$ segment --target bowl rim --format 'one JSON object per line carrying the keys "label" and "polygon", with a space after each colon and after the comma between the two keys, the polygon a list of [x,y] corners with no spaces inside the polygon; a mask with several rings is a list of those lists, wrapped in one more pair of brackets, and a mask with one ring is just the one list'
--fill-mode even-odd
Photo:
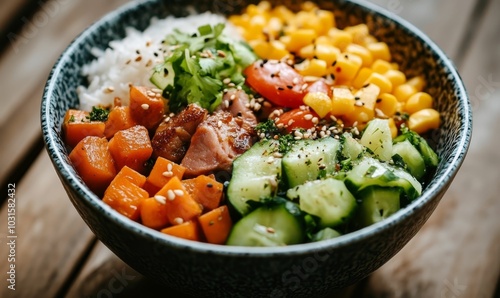
{"label": "bowl rim", "polygon": [[385,220],[353,232],[331,239],[318,242],[308,243],[279,247],[245,247],[218,245],[187,240],[164,234],[129,219],[121,215],[104,203],[83,183],[76,177],[76,173],[71,164],[66,161],[64,152],[56,144],[56,139],[60,137],[51,124],[55,121],[49,117],[50,105],[56,79],[62,73],[62,65],[68,60],[70,55],[86,38],[89,34],[105,24],[119,20],[120,15],[139,6],[157,2],[156,0],[128,3],[108,13],[88,27],[73,40],[60,56],[51,71],[44,89],[41,107],[41,122],[43,138],[47,152],[61,180],[70,187],[73,192],[77,193],[79,199],[97,212],[103,214],[123,228],[159,244],[174,249],[179,249],[206,254],[221,254],[231,256],[265,257],[283,255],[298,255],[306,252],[319,252],[327,250],[335,250],[372,237],[402,223],[407,218],[430,203],[440,193],[445,191],[454,177],[463,162],[470,144],[472,129],[472,112],[469,99],[464,84],[453,63],[446,55],[427,35],[410,23],[397,15],[372,3],[362,0],[342,0],[379,15],[383,18],[389,19],[403,29],[428,46],[431,50],[441,61],[456,82],[456,93],[461,100],[460,105],[463,111],[460,115],[463,126],[460,132],[459,138],[447,166],[439,177],[435,177],[432,184],[425,188],[421,196]]}

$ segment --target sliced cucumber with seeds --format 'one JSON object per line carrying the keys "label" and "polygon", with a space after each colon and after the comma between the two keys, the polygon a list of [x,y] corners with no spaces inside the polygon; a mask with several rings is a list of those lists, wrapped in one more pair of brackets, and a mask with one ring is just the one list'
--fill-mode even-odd
{"label": "sliced cucumber with seeds", "polygon": [[342,155],[346,158],[348,158],[353,161],[359,159],[364,151],[364,147],[355,139],[353,137],[350,133],[344,133],[341,140],[342,144]]}
{"label": "sliced cucumber with seeds", "polygon": [[360,223],[365,227],[385,219],[400,210],[400,201],[401,191],[397,188],[388,188],[375,186],[365,189],[360,195],[361,201],[358,217]]}
{"label": "sliced cucumber with seeds", "polygon": [[397,143],[393,145],[393,159],[395,159],[395,155],[399,156],[402,160],[406,166],[410,174],[414,176],[415,178],[420,179],[424,176],[426,169],[425,163],[423,157],[415,147],[407,140]]}
{"label": "sliced cucumber with seeds", "polygon": [[372,151],[375,157],[383,161],[387,161],[391,159],[392,155],[392,136],[388,122],[388,120],[380,119],[374,119],[369,122],[367,127],[366,127],[360,140],[361,144]]}
{"label": "sliced cucumber with seeds", "polygon": [[329,137],[316,140],[301,140],[296,142],[288,153],[284,156],[282,160],[284,176],[286,177],[289,187],[294,187],[302,184],[308,181],[316,180],[322,174],[332,173],[335,171],[336,157],[341,143],[337,140]]}
{"label": "sliced cucumber with seeds", "polygon": [[357,205],[355,198],[349,191],[344,184],[344,182],[333,178],[327,178],[327,179],[308,182],[304,184],[291,189],[287,193],[287,197],[291,199],[298,199],[301,211],[317,216],[321,227],[333,227],[345,223],[353,215]]}
{"label": "sliced cucumber with seeds", "polygon": [[277,190],[278,184],[278,180],[281,175],[281,158],[274,157],[273,153],[277,151],[278,141],[262,141],[255,144],[247,151],[236,159],[233,163],[233,173],[227,191],[227,196],[230,203],[242,216],[249,212],[249,205],[246,203],[250,200],[259,202],[261,198],[266,198],[274,196]]}
{"label": "sliced cucumber with seeds", "polygon": [[335,238],[341,236],[342,234],[335,230],[331,228],[324,228],[313,235],[311,240],[314,242],[319,241]]}
{"label": "sliced cucumber with seeds", "polygon": [[258,208],[250,213],[235,224],[229,236],[226,244],[236,246],[281,246],[302,243],[305,238],[305,231],[302,214],[297,205],[285,199],[278,199],[278,203],[273,203]]}

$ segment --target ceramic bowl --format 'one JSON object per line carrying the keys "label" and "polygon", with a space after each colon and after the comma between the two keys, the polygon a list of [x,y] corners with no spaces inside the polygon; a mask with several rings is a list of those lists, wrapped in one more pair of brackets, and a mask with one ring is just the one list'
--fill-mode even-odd
{"label": "ceramic bowl", "polygon": [[[69,45],[53,68],[45,88],[41,110],[41,123],[47,151],[72,203],[84,220],[100,240],[125,262],[142,274],[172,289],[197,297],[243,297],[322,296],[337,288],[347,287],[365,277],[389,260],[414,236],[431,214],[454,178],[465,156],[471,137],[471,110],[464,86],[453,64],[439,48],[424,34],[406,21],[370,3],[357,1],[316,1],[321,8],[334,11],[338,27],[366,23],[372,34],[389,45],[394,59],[408,77],[423,73],[428,83],[427,90],[435,99],[435,106],[442,116],[442,126],[429,136],[431,145],[436,149],[441,159],[435,175],[418,199],[386,220],[341,237],[321,242],[273,248],[255,248],[220,246],[184,240],[159,233],[121,216],[104,203],[86,187],[70,163],[61,135],[61,123],[66,110],[78,106],[76,87],[87,82],[81,75],[82,66],[93,59],[90,50],[93,46],[104,49],[111,40],[124,38],[126,27],[130,26],[143,30],[149,25],[151,17],[164,17],[168,15],[184,16],[194,10],[201,12],[208,10],[227,15],[240,12],[250,2],[236,1],[173,0],[133,2],[109,14],[88,28]],[[301,1],[270,1],[274,4],[284,4],[293,9],[298,9]]]}

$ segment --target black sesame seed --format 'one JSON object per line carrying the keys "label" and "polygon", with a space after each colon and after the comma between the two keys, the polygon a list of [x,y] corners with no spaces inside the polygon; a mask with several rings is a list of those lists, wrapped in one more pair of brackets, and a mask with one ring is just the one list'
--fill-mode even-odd
{"label": "black sesame seed", "polygon": [[381,100],[383,99],[379,98],[376,100],[376,103],[379,103],[383,101]]}
{"label": "black sesame seed", "polygon": [[284,88],[280,86],[281,87],[276,88],[281,91],[285,89]]}

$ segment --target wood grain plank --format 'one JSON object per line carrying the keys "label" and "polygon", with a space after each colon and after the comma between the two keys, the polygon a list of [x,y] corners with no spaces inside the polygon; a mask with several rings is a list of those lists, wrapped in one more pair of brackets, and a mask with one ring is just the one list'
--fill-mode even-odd
{"label": "wood grain plank", "polygon": [[19,11],[20,11],[27,5],[31,2],[33,1],[30,0],[20,0],[16,1],[2,1],[0,4],[0,32],[5,32],[3,33],[7,34],[10,32],[6,32],[7,28],[9,24],[12,20],[12,17],[17,15]]}
{"label": "wood grain plank", "polygon": [[443,0],[439,1],[431,0],[368,0],[398,15],[413,24],[424,32],[442,48],[449,57],[455,59],[459,54],[462,37],[470,24],[468,21],[474,9],[474,7],[478,1],[474,0]]}
{"label": "wood grain plank", "polygon": [[496,101],[500,96],[500,40],[498,36],[500,21],[495,13],[500,10],[500,1],[491,1],[476,33],[470,42],[472,46],[460,70],[470,94],[474,113],[474,123],[473,138],[467,158],[449,190],[428,222],[412,241],[396,256],[370,278],[368,296],[383,297],[493,297],[500,274],[500,202],[498,195],[500,191],[500,173],[498,169],[500,158],[500,140],[491,134],[500,130],[500,105]]}
{"label": "wood grain plank", "polygon": [[51,68],[60,54],[73,38],[105,13],[127,2],[126,0],[101,1],[97,0],[81,1],[66,1],[55,0],[45,3],[50,4],[52,13],[43,26],[30,26],[22,30],[31,30],[30,34],[21,32],[19,39],[0,56],[0,89],[3,93],[0,97],[0,142],[2,146],[2,153],[0,157],[0,182],[4,182],[8,176],[40,136],[39,112],[41,99],[44,85]]}
{"label": "wood grain plank", "polygon": [[80,218],[70,202],[64,189],[57,176],[47,155],[44,151],[32,166],[24,179],[16,185],[16,240],[15,263],[8,262],[9,248],[5,242],[11,239],[6,239],[7,227],[7,206],[3,205],[0,215],[1,230],[0,261],[0,268],[5,269],[11,264],[15,264],[16,275],[16,288],[15,292],[8,289],[6,278],[0,278],[0,297],[40,297],[42,292],[44,297],[54,297],[71,272],[83,253],[92,242],[94,237],[92,233]]}

